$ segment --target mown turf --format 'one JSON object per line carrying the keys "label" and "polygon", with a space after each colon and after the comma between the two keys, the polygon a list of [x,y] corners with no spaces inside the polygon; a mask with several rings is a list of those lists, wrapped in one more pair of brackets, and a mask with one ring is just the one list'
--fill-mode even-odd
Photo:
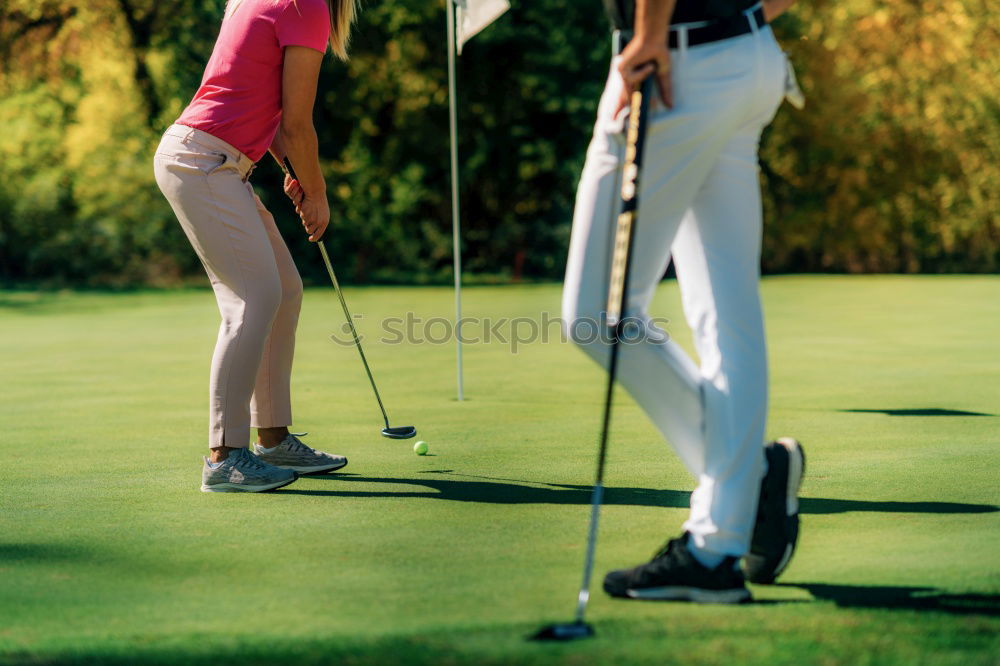
{"label": "mown turf", "polygon": [[[296,428],[312,432],[305,441],[349,456],[346,474],[305,480],[267,495],[213,495],[197,492],[206,425],[207,371],[218,318],[209,291],[57,294],[0,293],[0,505],[0,661],[9,663],[496,664],[684,663],[997,664],[1000,623],[1000,476],[1000,279],[992,277],[780,277],[764,280],[773,385],[769,435],[797,435],[809,450],[800,551],[778,587],[754,587],[757,604],[733,608],[614,601],[595,591],[589,612],[599,637],[571,645],[538,645],[523,638],[542,623],[570,618],[579,580],[603,384],[597,368],[550,330],[550,341],[523,345],[515,355],[499,340],[466,347],[466,403],[455,403],[452,345],[377,343],[382,316],[449,317],[452,295],[445,289],[347,289],[368,340],[367,351],[394,422],[417,425],[433,456],[416,457],[410,443],[381,439],[378,414],[354,350],[328,340],[343,322],[331,289],[312,289],[306,294],[294,378]],[[634,564],[679,530],[692,481],[635,406],[621,394],[615,418],[597,570]],[[469,289],[465,314],[476,317],[558,316],[558,286]],[[675,284],[667,282],[657,295],[656,314],[682,322]],[[677,322],[670,331],[689,347],[687,329]]]}

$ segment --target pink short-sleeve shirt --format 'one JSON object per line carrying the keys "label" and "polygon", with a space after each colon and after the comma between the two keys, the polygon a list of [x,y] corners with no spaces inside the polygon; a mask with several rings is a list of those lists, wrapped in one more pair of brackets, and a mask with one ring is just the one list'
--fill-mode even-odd
{"label": "pink short-sleeve shirt", "polygon": [[256,162],[265,155],[272,142],[281,118],[283,61],[285,46],[303,46],[325,53],[330,35],[330,17],[326,0],[242,0],[225,19],[199,89],[177,123],[204,131],[232,145]]}

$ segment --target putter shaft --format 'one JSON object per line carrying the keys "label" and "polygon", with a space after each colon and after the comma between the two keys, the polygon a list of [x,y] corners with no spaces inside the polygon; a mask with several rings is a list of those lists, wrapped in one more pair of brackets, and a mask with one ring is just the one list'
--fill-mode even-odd
{"label": "putter shaft", "polygon": [[323,240],[319,239],[318,244],[325,265],[342,307],[357,349],[361,358],[367,375],[378,403],[386,428],[390,428],[388,417],[363,350],[361,342],[353,322],[353,319],[344,298]]}
{"label": "putter shaft", "polygon": [[[339,300],[359,354],[363,363],[364,368],[377,401],[384,421],[386,430],[390,429],[389,420],[364,352],[350,312],[335,274],[332,264],[324,242],[321,238],[317,243],[319,247],[324,263]],[[294,170],[288,158],[284,157],[283,163],[286,173],[292,178],[297,180]]]}
{"label": "putter shaft", "polygon": [[631,258],[637,218],[639,177],[648,118],[649,101],[653,92],[653,76],[643,82],[641,89],[632,94],[626,154],[621,192],[622,208],[617,224],[609,285],[607,309],[608,324],[613,327],[603,419],[597,462],[596,478],[592,494],[591,511],[582,582],[578,597],[575,618],[576,624],[583,624],[590,593],[590,585],[594,564],[600,512],[604,491],[604,474],[620,345],[624,325]]}

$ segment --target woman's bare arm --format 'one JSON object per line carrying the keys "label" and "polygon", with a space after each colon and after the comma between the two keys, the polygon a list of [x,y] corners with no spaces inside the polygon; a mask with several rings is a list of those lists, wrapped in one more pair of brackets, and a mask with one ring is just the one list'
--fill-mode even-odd
{"label": "woman's bare arm", "polygon": [[326,197],[326,185],[319,163],[317,135],[313,123],[313,111],[323,54],[307,47],[290,46],[285,49],[282,88],[282,119],[278,131],[277,146],[272,145],[272,150],[283,154],[293,164],[303,196],[297,207],[311,241],[319,240],[329,221],[329,209]]}
{"label": "woman's bare arm", "polygon": [[272,141],[271,145],[268,150],[280,166],[283,165],[283,161],[286,155],[286,151],[283,141],[280,125]]}
{"label": "woman's bare arm", "polygon": [[[286,194],[297,207],[302,202],[304,195],[303,191],[297,180],[292,179],[290,175],[286,173],[284,177],[283,189]],[[284,162],[286,151],[280,127],[279,127],[269,148],[270,153],[281,168],[285,171]]]}
{"label": "woman's bare arm", "polygon": [[326,188],[318,160],[318,141],[313,122],[313,111],[323,54],[307,47],[290,46],[285,49],[282,96],[282,119],[279,129],[281,148],[293,164],[300,183],[307,196],[324,195]]}

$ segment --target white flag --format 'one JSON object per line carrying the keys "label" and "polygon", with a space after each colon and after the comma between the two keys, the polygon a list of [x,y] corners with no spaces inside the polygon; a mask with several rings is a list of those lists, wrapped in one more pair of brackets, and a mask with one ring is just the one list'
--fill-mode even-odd
{"label": "white flag", "polygon": [[497,19],[510,8],[509,0],[446,0],[455,1],[458,6],[457,21],[457,51],[461,56],[463,45],[471,38]]}

